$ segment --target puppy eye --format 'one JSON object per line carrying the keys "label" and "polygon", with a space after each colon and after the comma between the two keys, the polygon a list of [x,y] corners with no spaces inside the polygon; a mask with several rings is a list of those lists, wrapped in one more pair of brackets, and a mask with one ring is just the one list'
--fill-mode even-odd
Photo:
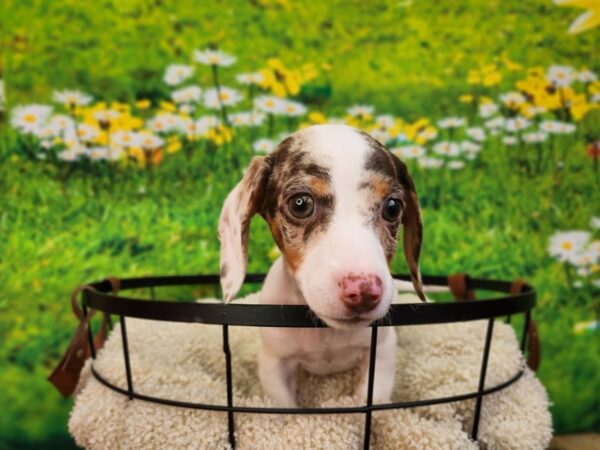
{"label": "puppy eye", "polygon": [[299,194],[291,197],[288,201],[288,209],[294,217],[302,219],[311,216],[314,211],[314,199],[310,195],[306,194]]}
{"label": "puppy eye", "polygon": [[393,198],[388,198],[384,203],[382,214],[382,218],[387,221],[392,222],[398,219],[401,211],[401,203],[399,199]]}

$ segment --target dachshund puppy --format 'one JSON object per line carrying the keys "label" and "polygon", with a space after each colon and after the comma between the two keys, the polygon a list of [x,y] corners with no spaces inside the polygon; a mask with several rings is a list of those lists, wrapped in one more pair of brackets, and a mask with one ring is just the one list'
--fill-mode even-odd
{"label": "dachshund puppy", "polygon": [[[233,300],[244,280],[247,263],[247,248],[250,221],[254,214],[259,214],[265,219],[282,254],[269,271],[260,295],[262,304],[305,304],[329,327],[306,329],[282,328],[262,328],[262,342],[259,357],[259,374],[264,392],[280,407],[296,407],[296,369],[302,368],[314,374],[325,375],[360,366],[361,376],[354,394],[365,400],[367,395],[368,360],[371,330],[368,325],[386,315],[393,297],[394,285],[389,266],[395,254],[399,226],[403,227],[403,248],[414,288],[421,300],[425,300],[418,264],[422,239],[422,225],[420,209],[414,185],[405,165],[368,134],[344,125],[317,125],[298,131],[283,141],[272,154],[252,160],[243,178],[227,197],[220,217],[219,232],[221,243],[221,282],[225,301]],[[394,386],[396,335],[393,327],[381,327],[378,335],[374,402],[389,402]]]}

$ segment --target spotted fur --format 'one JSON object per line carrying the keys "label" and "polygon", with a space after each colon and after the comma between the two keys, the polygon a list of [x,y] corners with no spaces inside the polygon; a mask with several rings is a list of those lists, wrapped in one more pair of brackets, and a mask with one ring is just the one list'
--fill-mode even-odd
{"label": "spotted fur", "polygon": [[[334,234],[344,234],[328,230],[335,224],[335,230],[342,226],[339,220],[350,220],[356,214],[363,226],[374,231],[389,266],[396,250],[398,229],[401,222],[404,228],[405,255],[417,293],[422,296],[418,266],[422,236],[422,226],[414,185],[404,165],[378,142],[365,133],[347,127],[324,126],[308,128],[285,139],[271,155],[253,160],[243,179],[229,196],[224,206],[219,228],[222,240],[222,262],[221,276],[225,299],[232,299],[240,285],[246,268],[248,230],[252,215],[259,214],[266,220],[276,243],[280,249],[289,272],[296,273],[307,263],[307,255]],[[300,219],[292,215],[287,207],[290,198],[300,193],[312,195],[315,205],[315,212],[311,217]],[[392,196],[402,203],[402,213],[398,220],[390,223],[382,219],[381,212],[385,201]],[[299,274],[298,285],[306,284]],[[232,248],[236,245],[242,247],[238,252]]]}

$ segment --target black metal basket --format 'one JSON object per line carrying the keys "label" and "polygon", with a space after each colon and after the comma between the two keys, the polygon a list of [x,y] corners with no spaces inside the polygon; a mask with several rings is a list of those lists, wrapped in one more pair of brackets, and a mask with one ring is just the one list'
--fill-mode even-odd
{"label": "black metal basket", "polygon": [[[524,326],[521,338],[521,349],[524,353],[532,329],[531,310],[535,304],[536,294],[532,287],[523,282],[507,282],[458,276],[463,285],[462,295],[453,291],[456,298],[473,299],[475,289],[504,293],[500,297],[473,302],[393,304],[387,319],[372,324],[367,400],[365,406],[314,408],[284,408],[237,406],[233,404],[233,387],[231,357],[228,334],[230,326],[283,327],[327,327],[314,318],[307,306],[294,305],[206,304],[155,300],[154,288],[164,286],[219,284],[219,275],[200,275],[196,276],[171,276],[119,279],[108,279],[86,285],[81,289],[84,321],[93,310],[104,312],[106,317],[119,316],[127,389],[112,384],[91,364],[92,375],[107,387],[130,398],[178,407],[227,412],[230,445],[235,448],[234,413],[285,414],[365,414],[364,448],[368,449],[370,445],[371,414],[375,411],[421,407],[476,398],[471,438],[477,439],[483,397],[508,387],[519,379],[525,371],[524,366],[510,378],[495,386],[484,388],[495,317],[505,317],[508,322],[513,314],[525,314]],[[382,404],[372,404],[378,327],[432,324],[479,320],[488,319],[477,391],[440,398]],[[226,365],[227,405],[193,403],[145,395],[135,391],[129,355],[126,321],[126,317],[173,322],[186,322],[221,325],[224,356]],[[116,295],[116,291],[149,287],[152,301]],[[422,276],[426,285],[451,286],[457,280],[456,276]],[[92,357],[96,359],[96,347],[91,327],[87,326],[89,350]],[[265,279],[265,274],[248,274],[244,283],[260,283]],[[395,279],[408,280],[408,276],[394,274]]]}

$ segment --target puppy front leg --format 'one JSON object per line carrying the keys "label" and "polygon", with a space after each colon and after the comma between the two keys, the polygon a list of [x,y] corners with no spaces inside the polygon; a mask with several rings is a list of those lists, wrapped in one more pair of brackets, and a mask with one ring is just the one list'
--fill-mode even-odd
{"label": "puppy front leg", "polygon": [[297,381],[297,365],[284,359],[278,358],[261,348],[258,357],[258,365],[259,377],[264,391],[273,401],[278,407],[297,407],[295,394]]}
{"label": "puppy front leg", "polygon": [[[396,333],[393,327],[380,327],[375,363],[375,377],[373,391],[373,404],[390,402],[394,387],[395,379],[396,351]],[[366,401],[367,397],[368,389],[369,357],[368,349],[361,365],[361,377],[354,394],[358,397]]]}

